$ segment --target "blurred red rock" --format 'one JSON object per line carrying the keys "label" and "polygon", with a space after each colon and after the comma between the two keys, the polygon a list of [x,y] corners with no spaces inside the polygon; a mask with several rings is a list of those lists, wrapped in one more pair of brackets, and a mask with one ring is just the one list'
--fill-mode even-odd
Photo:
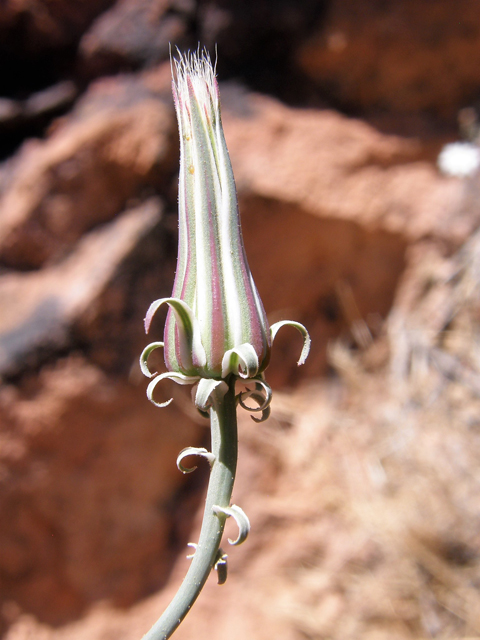
{"label": "blurred red rock", "polygon": [[480,72],[477,62],[480,54],[480,17],[476,0],[461,0],[454,5],[448,0],[440,0],[433,3],[408,0],[402,2],[388,1],[334,0],[328,4],[325,15],[316,29],[299,47],[296,55],[298,63],[307,76],[315,82],[323,95],[327,94],[344,108],[367,111],[372,109],[405,112],[427,111],[452,118],[460,107],[477,100]]}
{"label": "blurred red rock", "polygon": [[273,321],[297,314],[297,318],[309,326],[315,347],[305,366],[300,371],[295,367],[297,342],[280,333],[268,375],[281,385],[302,375],[314,375],[326,371],[327,343],[363,318],[373,333],[390,310],[399,280],[405,268],[407,246],[426,238],[434,238],[452,250],[460,245],[479,224],[480,211],[473,201],[476,190],[473,182],[468,189],[462,181],[441,176],[427,155],[431,152],[421,139],[384,134],[364,122],[327,110],[307,110],[290,108],[264,96],[243,94],[233,87],[223,92],[224,124],[239,191],[244,234],[250,263],[265,306]]}
{"label": "blurred red rock", "polygon": [[70,0],[66,2],[52,2],[48,0],[5,0],[0,7],[0,31],[4,47],[8,42],[11,46],[18,45],[23,46],[32,53],[37,52],[43,48],[50,48],[75,42],[94,17],[111,5],[114,0]]}
{"label": "blurred red rock", "polygon": [[175,10],[175,3],[170,0],[120,0],[110,9],[97,18],[83,37],[80,46],[83,71],[94,76],[121,69],[137,68],[142,65],[151,66],[168,57],[170,42],[180,43],[186,32],[186,23],[185,16]]}
{"label": "blurred red rock", "polygon": [[109,377],[78,354],[46,367],[38,376],[29,376],[18,386],[5,385],[0,392],[1,418],[0,506],[2,513],[0,528],[0,596],[3,601],[16,601],[20,607],[53,624],[64,622],[79,614],[87,604],[107,598],[124,607],[165,582],[173,558],[167,550],[177,551],[172,539],[186,535],[181,525],[188,511],[188,500],[182,503],[183,514],[172,498],[180,489],[183,480],[174,463],[179,450],[199,439],[177,405],[159,413],[145,398],[143,385]]}
{"label": "blurred red rock", "polygon": [[32,141],[24,145],[16,159],[0,200],[0,262],[9,267],[24,269],[36,268],[63,255],[83,233],[95,226],[111,219],[124,208],[129,199],[137,198],[157,180],[161,183],[166,173],[174,171],[177,145],[173,138],[174,122],[172,108],[159,93],[153,92],[139,79],[126,77],[121,79],[99,82],[85,95],[69,118],[57,123],[50,136],[44,141]]}

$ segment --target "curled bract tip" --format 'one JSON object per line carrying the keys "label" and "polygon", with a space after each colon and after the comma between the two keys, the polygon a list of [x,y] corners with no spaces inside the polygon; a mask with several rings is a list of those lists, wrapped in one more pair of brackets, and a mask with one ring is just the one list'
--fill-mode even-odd
{"label": "curled bract tip", "polygon": [[225,583],[227,579],[227,561],[228,557],[220,547],[217,553],[216,559],[214,564],[214,568],[217,572],[217,579],[219,586]]}
{"label": "curled bract tip", "polygon": [[[261,417],[250,416],[254,421],[258,423],[265,421],[270,415],[270,405],[272,398],[272,392],[271,388],[261,376],[248,381],[248,383],[255,382],[255,387],[242,392],[238,395],[238,403],[246,410],[253,413],[261,412],[262,413]],[[251,407],[244,402],[249,399],[250,399],[257,403],[258,406]]]}
{"label": "curled bract tip", "polygon": [[196,466],[189,468],[182,465],[183,459],[189,456],[197,455],[203,457],[207,459],[211,468],[215,460],[215,455],[211,452],[204,448],[188,447],[181,451],[177,458],[176,464],[178,468],[181,472],[185,474],[193,472],[197,468]]}
{"label": "curled bract tip", "polygon": [[244,343],[225,352],[222,362],[222,377],[225,378],[231,373],[245,379],[252,378],[257,375],[259,367],[259,358],[253,346],[248,343]]}
{"label": "curled bract tip", "polygon": [[274,324],[270,328],[270,333],[272,344],[274,339],[280,328],[284,326],[291,326],[295,328],[302,334],[304,341],[302,350],[297,365],[299,366],[304,364],[309,353],[311,344],[311,339],[309,334],[306,328],[301,323],[294,321],[290,321],[286,320],[284,321],[280,321]]}
{"label": "curled bract tip", "polygon": [[237,539],[233,540],[229,538],[228,540],[230,544],[235,546],[244,542],[249,534],[250,528],[250,522],[244,511],[238,505],[233,505],[223,508],[214,504],[213,509],[214,513],[218,514],[220,513],[225,515],[228,517],[232,516],[235,520],[239,529],[239,533]]}
{"label": "curled bract tip", "polygon": [[207,411],[212,404],[221,400],[225,395],[228,389],[228,386],[226,382],[222,380],[218,380],[210,378],[200,378],[195,395],[195,406],[202,413]]}
{"label": "curled bract tip", "polygon": [[173,398],[171,398],[164,402],[158,402],[153,399],[153,394],[158,383],[165,379],[171,380],[181,385],[187,385],[195,383],[198,379],[197,377],[186,376],[177,372],[166,372],[156,376],[149,384],[147,388],[147,396],[150,401],[157,406],[162,408],[168,406],[172,402]]}
{"label": "curled bract tip", "polygon": [[158,348],[164,348],[164,342],[154,342],[145,347],[140,357],[140,367],[143,374],[147,377],[151,378],[155,374],[151,372],[148,366],[148,359],[151,353]]}

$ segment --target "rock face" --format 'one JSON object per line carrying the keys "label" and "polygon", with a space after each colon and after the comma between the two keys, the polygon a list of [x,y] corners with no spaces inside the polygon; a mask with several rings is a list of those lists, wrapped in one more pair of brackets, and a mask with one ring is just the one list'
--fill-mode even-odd
{"label": "rock face", "polygon": [[1,551],[0,555],[1,595],[3,601],[13,601],[42,620],[57,624],[78,615],[87,604],[107,597],[123,607],[161,584],[170,569],[172,556],[166,553],[173,537],[185,535],[175,524],[176,506],[172,498],[180,489],[174,461],[180,447],[193,439],[188,421],[176,407],[159,414],[144,399],[144,389],[125,380],[110,379],[80,356],[72,356],[44,369],[38,377],[30,378],[16,388],[7,385],[2,391],[1,509],[4,515],[0,529]]}
{"label": "rock face", "polygon": [[96,20],[82,38],[80,49],[84,69],[91,74],[96,75],[121,68],[128,69],[136,68],[146,65],[150,66],[168,57],[170,42],[180,43],[186,34],[185,15],[175,7],[175,3],[167,0],[125,0],[116,3]]}
{"label": "rock face", "polygon": [[16,97],[22,98],[36,90],[44,89],[70,73],[75,64],[75,49],[82,34],[94,18],[111,4],[113,0],[73,0],[69,2],[53,2],[46,0],[5,0],[0,7],[0,54],[4,63],[0,71],[0,85],[3,92],[11,93]]}
{"label": "rock face", "polygon": [[[36,0],[30,1],[22,0],[16,1],[8,0],[1,6],[0,19],[0,27],[2,31],[2,43],[4,47],[9,42],[11,49],[23,47],[31,53],[38,52],[42,48],[48,48],[73,42],[80,36],[93,18],[112,4],[111,0],[90,0],[86,2],[75,0],[67,4],[59,2],[54,3],[43,0]],[[21,38],[15,42],[15,37]]]}
{"label": "rock face", "polygon": [[433,3],[420,3],[410,0],[401,3],[376,1],[366,4],[358,0],[337,0],[330,3],[326,14],[315,34],[301,44],[297,52],[297,60],[302,70],[341,105],[355,109],[381,109],[409,112],[429,110],[444,116],[454,116],[458,108],[476,99],[479,74],[477,61],[480,51],[480,19],[476,2],[469,0],[463,0],[457,5],[458,19],[452,21],[452,6],[448,0]]}
{"label": "rock face", "polygon": [[473,229],[475,221],[467,228],[455,229],[458,222],[452,213],[460,208],[463,192],[457,181],[441,179],[419,140],[383,134],[368,124],[327,110],[320,111],[291,109],[260,96],[252,96],[244,106],[248,111],[248,117],[236,117],[232,114],[225,122],[239,187],[266,198],[293,203],[320,218],[333,218],[355,223],[371,229],[380,228],[413,240],[433,234],[458,243]]}
{"label": "rock face", "polygon": [[46,142],[32,142],[25,145],[15,163],[15,168],[3,190],[0,206],[4,212],[0,221],[0,262],[7,267],[19,269],[32,269],[63,256],[81,236],[96,225],[109,221],[131,200],[137,198],[161,176],[173,170],[173,114],[160,95],[132,77],[124,80],[97,85],[79,103],[71,118],[59,124]]}
{"label": "rock face", "polygon": [[[50,349],[62,350],[71,343],[70,333],[76,325],[76,332],[81,332],[81,326],[91,321],[98,312],[102,296],[114,286],[113,281],[129,258],[155,228],[161,219],[159,202],[152,200],[142,206],[125,213],[104,228],[86,235],[70,256],[52,267],[33,272],[9,274],[0,278],[0,301],[4,311],[2,315],[2,333],[0,343],[0,373],[9,376],[20,373],[27,364],[35,364],[36,355],[41,361],[41,352]],[[100,336],[104,340],[108,340],[108,336]]]}
{"label": "rock face", "polygon": [[[437,153],[452,134],[455,111],[476,98],[480,20],[475,3],[360,3],[355,0],[258,2],[174,0],[5,3],[0,9],[0,49],[11,62],[0,69],[5,95],[0,97],[0,129],[8,138],[0,143],[0,404],[0,628],[4,640],[62,640],[140,637],[164,607],[185,570],[184,547],[197,533],[207,468],[185,479],[174,466],[177,453],[188,445],[209,446],[205,425],[179,388],[158,390],[175,397],[168,409],[159,410],[148,402],[137,359],[146,342],[142,320],[151,301],[171,294],[176,255],[178,138],[171,96],[168,46],[218,42],[223,122],[237,183],[248,260],[271,322],[289,317],[306,323],[314,340],[311,356],[301,371],[296,366],[300,339],[286,330],[278,336],[267,375],[275,394],[273,417],[265,426],[242,420],[239,478],[235,498],[252,518],[253,531],[246,545],[230,555],[231,577],[222,592],[211,582],[177,638],[366,638],[472,637],[478,634],[478,483],[472,470],[477,453],[478,339],[478,175],[465,179],[443,177],[436,168]],[[162,339],[162,317],[152,323],[151,339]]]}
{"label": "rock face", "polygon": [[432,236],[454,248],[478,225],[478,209],[470,207],[464,185],[459,180],[442,178],[427,159],[420,141],[382,134],[367,124],[330,111],[296,110],[262,96],[240,96],[227,88],[223,102],[226,109],[224,124],[239,191],[245,239],[250,263],[263,300],[273,319],[286,318],[288,309],[294,309],[301,320],[308,324],[316,347],[301,372],[295,366],[296,345],[280,334],[273,355],[272,375],[284,383],[304,374],[316,375],[326,369],[327,341],[345,332],[362,317],[375,335],[379,318],[384,318],[392,305],[397,284],[406,264],[406,251],[410,244]]}

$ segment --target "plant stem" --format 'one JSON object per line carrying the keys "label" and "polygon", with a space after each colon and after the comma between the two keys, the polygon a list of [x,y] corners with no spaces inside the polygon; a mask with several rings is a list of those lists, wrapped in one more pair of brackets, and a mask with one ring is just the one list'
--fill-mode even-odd
{"label": "plant stem", "polygon": [[194,603],[203,587],[215,563],[225,524],[226,514],[213,512],[214,505],[224,508],[230,505],[237,463],[237,432],[235,386],[235,379],[232,375],[228,383],[228,392],[220,399],[212,393],[213,405],[210,409],[211,435],[212,452],[215,456],[209,481],[203,520],[198,544],[189,569],[179,589],[164,613],[145,636],[142,640],[167,640],[178,627]]}

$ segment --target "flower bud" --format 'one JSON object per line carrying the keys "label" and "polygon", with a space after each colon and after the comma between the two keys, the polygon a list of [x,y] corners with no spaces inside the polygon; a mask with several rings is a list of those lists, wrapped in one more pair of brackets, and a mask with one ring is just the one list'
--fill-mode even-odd
{"label": "flower bud", "polygon": [[[260,412],[262,417],[253,419],[259,422],[268,418],[271,390],[262,375],[269,361],[272,342],[281,326],[291,325],[303,335],[304,344],[298,364],[303,364],[309,352],[310,339],[305,328],[297,322],[281,321],[270,327],[246,259],[240,224],[235,183],[221,123],[218,85],[208,54],[192,53],[175,60],[176,79],[172,85],[180,136],[179,212],[179,239],[177,268],[172,297],[159,299],[150,306],[145,319],[145,327],[147,334],[153,317],[159,307],[165,304],[169,306],[164,333],[164,342],[154,342],[145,348],[140,359],[141,370],[149,377],[155,376],[148,368],[148,357],[155,348],[163,347],[167,372],[159,374],[148,384],[147,395],[157,406],[165,406],[172,401],[158,403],[152,397],[158,383],[168,378],[179,384],[197,384],[195,404],[201,412],[206,412],[216,396],[221,397],[228,387],[223,381],[230,375],[252,380],[254,387],[237,395],[240,405],[251,412]],[[248,399],[252,399],[256,406],[246,405]]]}
{"label": "flower bud", "polygon": [[[200,57],[194,53],[175,61],[176,79],[172,84],[180,136],[179,225],[178,261],[172,298],[163,300],[170,305],[165,327],[164,343],[166,369],[190,376],[224,378],[230,373],[250,378],[261,372],[268,363],[270,348],[269,327],[264,309],[247,263],[242,237],[234,178],[222,127],[218,87],[209,57],[205,53]],[[154,302],[146,320],[147,326],[159,305]]]}

